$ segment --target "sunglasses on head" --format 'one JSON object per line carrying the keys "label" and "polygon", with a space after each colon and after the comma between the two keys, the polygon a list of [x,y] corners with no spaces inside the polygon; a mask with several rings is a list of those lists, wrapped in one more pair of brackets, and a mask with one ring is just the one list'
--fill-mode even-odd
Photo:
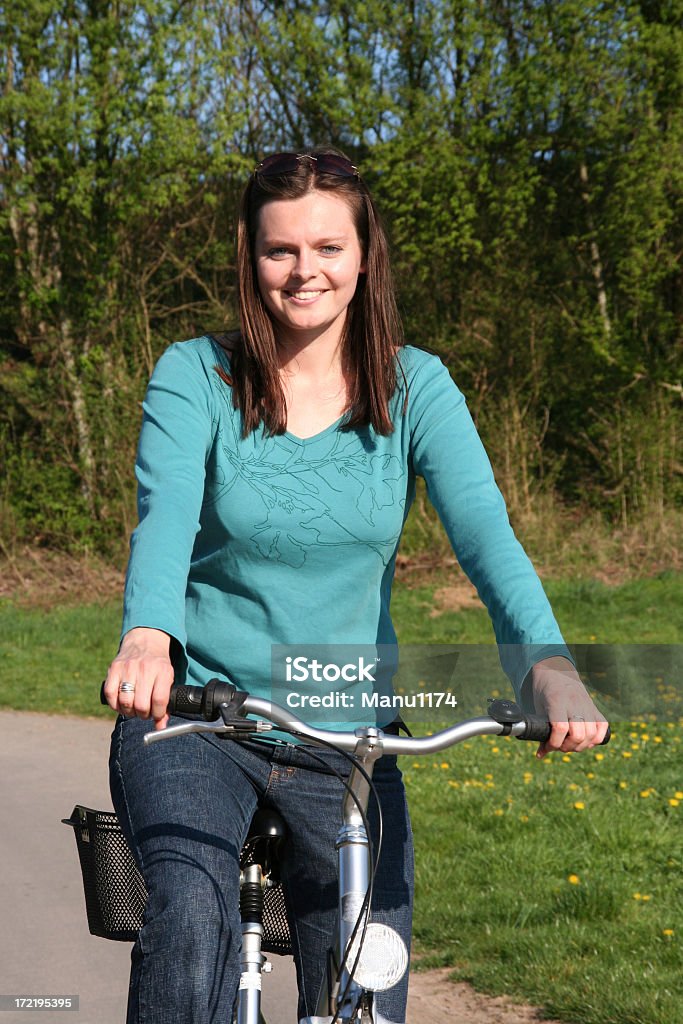
{"label": "sunglasses on head", "polygon": [[306,160],[313,162],[316,173],[330,174],[342,177],[360,177],[357,167],[344,157],[333,154],[321,154],[317,155],[288,153],[279,153],[270,156],[263,160],[254,171],[254,176],[272,177],[290,174],[297,170],[301,161]]}

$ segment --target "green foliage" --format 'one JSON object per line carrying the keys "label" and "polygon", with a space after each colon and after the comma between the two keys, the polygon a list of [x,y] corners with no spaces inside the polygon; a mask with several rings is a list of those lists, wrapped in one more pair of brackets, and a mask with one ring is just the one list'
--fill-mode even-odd
{"label": "green foliage", "polygon": [[[187,6],[160,0],[115,5],[107,0],[11,0],[0,13],[2,93],[0,97],[0,264],[1,458],[9,467],[3,494],[5,539],[37,538],[67,546],[85,539],[103,549],[118,545],[133,519],[131,462],[144,383],[165,343],[235,322],[234,209],[244,178],[264,152],[327,140],[350,151],[378,198],[392,235],[400,303],[409,340],[439,351],[465,391],[515,512],[526,512],[541,496],[586,502],[623,524],[665,513],[681,496],[680,432],[675,428],[681,396],[683,295],[680,240],[683,235],[683,33],[680,3],[520,2],[342,0],[204,0]],[[24,459],[41,464],[40,484],[24,484]],[[61,524],[47,534],[39,503]]]}

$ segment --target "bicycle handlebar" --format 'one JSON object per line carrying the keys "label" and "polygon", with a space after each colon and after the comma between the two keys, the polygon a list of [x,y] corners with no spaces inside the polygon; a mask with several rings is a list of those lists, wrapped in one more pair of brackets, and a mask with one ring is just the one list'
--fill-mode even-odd
{"label": "bicycle handlebar", "polygon": [[[267,731],[275,726],[315,742],[332,743],[349,751],[354,750],[359,742],[359,732],[322,730],[309,725],[279,704],[255,697],[239,690],[231,683],[213,679],[204,686],[176,685],[171,688],[168,707],[169,714],[189,714],[202,717],[203,721],[190,721],[145,735],[145,742],[149,743],[188,732],[214,732],[226,735],[245,735]],[[539,715],[526,714],[512,701],[497,699],[490,702],[488,715],[463,721],[427,737],[400,737],[382,733],[382,747],[385,754],[407,754],[434,753],[458,742],[479,735],[512,735],[519,739],[543,743],[550,737],[551,723]],[[256,715],[265,722],[246,719],[249,714]],[[609,742],[611,735],[609,726],[602,745]]]}

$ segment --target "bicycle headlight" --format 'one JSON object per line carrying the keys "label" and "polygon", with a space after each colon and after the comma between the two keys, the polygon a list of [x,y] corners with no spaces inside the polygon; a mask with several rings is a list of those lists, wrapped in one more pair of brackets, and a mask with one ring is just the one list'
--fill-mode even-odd
{"label": "bicycle headlight", "polygon": [[[405,944],[400,936],[395,930],[384,924],[373,922],[368,925],[364,936],[360,958],[354,973],[354,979],[362,987],[372,991],[383,991],[392,987],[402,978],[408,966],[408,954]],[[360,939],[360,933],[351,945],[347,961],[350,970],[353,966],[358,952]]]}

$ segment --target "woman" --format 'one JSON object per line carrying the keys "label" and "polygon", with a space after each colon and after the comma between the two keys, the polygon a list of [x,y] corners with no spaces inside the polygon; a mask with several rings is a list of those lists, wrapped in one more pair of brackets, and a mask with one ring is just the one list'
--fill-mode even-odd
{"label": "woman", "polygon": [[[150,890],[146,921],[133,953],[128,1022],[226,1021],[238,983],[239,922],[237,917],[238,853],[256,804],[275,805],[291,824],[284,879],[292,922],[302,1016],[313,1014],[336,904],[333,842],[338,816],[339,784],[333,775],[312,767],[304,746],[230,743],[194,736],[142,750],[142,733],[165,726],[168,692],[173,680],[202,683],[227,673],[239,687],[269,697],[272,645],[395,643],[388,606],[396,551],[418,475],[423,475],[461,564],[475,584],[491,615],[505,667],[519,695],[524,685],[553,723],[551,738],[538,752],[583,750],[601,741],[607,728],[573,668],[539,581],[509,526],[505,508],[462,397],[437,358],[404,345],[390,278],[387,243],[371,196],[356,168],[338,151],[321,147],[304,154],[276,154],[263,162],[247,182],[237,232],[241,331],[220,343],[207,337],[173,346],[163,355],[149,384],[137,463],[140,522],[133,536],[125,596],[123,641],[106,679],[106,699],[121,715],[113,736],[111,772],[113,800]],[[413,854],[404,794],[395,760],[384,758],[376,770],[388,839],[376,882],[373,916],[397,927],[409,945]],[[377,997],[378,1010],[388,1021],[405,1021],[406,982]]]}

